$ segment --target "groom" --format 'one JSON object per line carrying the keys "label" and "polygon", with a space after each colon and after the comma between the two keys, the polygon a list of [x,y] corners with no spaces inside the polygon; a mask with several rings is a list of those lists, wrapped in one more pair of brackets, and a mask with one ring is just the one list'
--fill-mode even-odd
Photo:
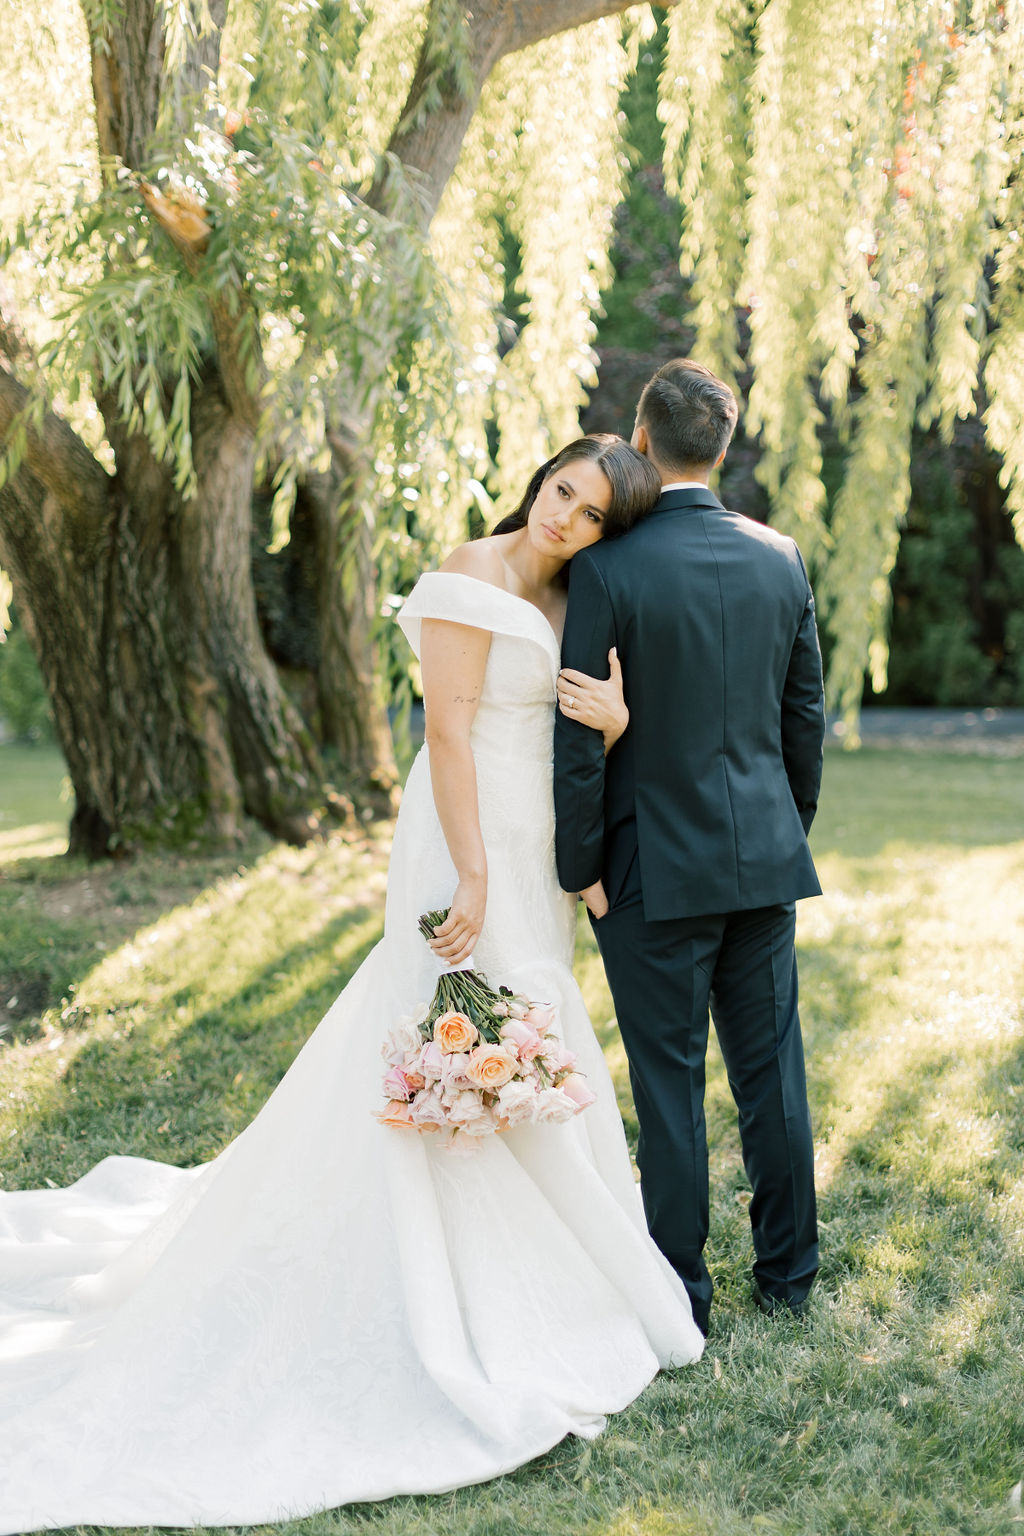
{"label": "groom", "polygon": [[662,494],[651,515],[621,539],[594,544],[572,559],[562,667],[605,677],[610,647],[617,647],[631,721],[606,760],[601,734],[572,720],[572,677],[561,674],[555,742],[556,852],[561,885],[587,896],[627,1055],[640,1130],[638,1159],[650,1233],[687,1287],[697,1324],[707,1333],[713,1285],[703,1257],[709,1222],[707,1147],[703,1104],[709,1005],[737,1108],[744,1163],[753,1190],[754,1298],[762,1310],[800,1312],[818,1268],[812,1141],[797,1002],[794,901],[820,892],[806,837],[818,802],[824,729],[821,663],[811,589],[794,541],[725,508],[708,488],[709,474],[724,458],[738,415],[730,388],[700,365],[677,359],[660,368],[641,393],[633,442],[662,475]]}

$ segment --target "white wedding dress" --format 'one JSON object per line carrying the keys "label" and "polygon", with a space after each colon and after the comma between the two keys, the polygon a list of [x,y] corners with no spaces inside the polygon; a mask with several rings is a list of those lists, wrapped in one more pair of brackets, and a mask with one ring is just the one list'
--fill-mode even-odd
{"label": "white wedding dress", "polygon": [[519,1127],[461,1154],[433,1145],[429,1135],[380,1126],[382,1042],[394,1020],[430,1000],[439,966],[415,928],[419,913],[449,904],[456,880],[433,805],[426,751],[412,768],[395,832],[383,939],[336,1001],[254,1122],[211,1163],[187,1171],[140,1159],[110,1157],[69,1188],[0,1194],[0,1533],[75,1525],[211,1525],[277,1522],[348,1502],[451,1489],[502,1474],[573,1433],[592,1437],[665,1366],[697,1360],[703,1347],[683,1287],[647,1236],[610,1080],[570,971],[575,904],[558,889],[554,869],[550,746],[558,643],[534,606],[472,577],[437,572],[422,577],[399,619],[415,648],[422,617],[447,618],[494,632],[473,737],[489,875],[487,918],[474,959],[489,979],[558,1005],[560,1028],[599,1100],[568,1124]]}

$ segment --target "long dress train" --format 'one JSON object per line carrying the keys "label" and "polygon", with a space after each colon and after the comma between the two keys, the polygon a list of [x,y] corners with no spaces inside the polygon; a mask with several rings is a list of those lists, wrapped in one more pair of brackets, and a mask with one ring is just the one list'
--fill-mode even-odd
{"label": "long dress train", "polygon": [[418,913],[449,903],[456,879],[433,805],[426,751],[414,763],[395,830],[383,938],[335,1002],[253,1123],[211,1163],[186,1171],[141,1159],[109,1157],[68,1189],[0,1194],[0,1534],[71,1525],[217,1525],[279,1521],[353,1501],[451,1489],[498,1475],[545,1451],[569,1433],[592,1437],[666,1365],[696,1360],[703,1346],[683,1286],[647,1237],[611,1084],[570,970],[575,904],[558,890],[553,863],[551,733],[558,646],[545,618],[528,603],[470,577],[436,572],[422,577],[399,620],[415,647],[422,617],[448,618],[494,633],[472,737],[489,874],[487,918],[474,958],[489,979],[558,1005],[559,1028],[599,1099],[567,1125],[524,1125],[461,1154],[433,1145],[430,1136],[379,1125],[382,1040],[397,1016],[413,1013],[431,997],[438,964],[415,930]]}

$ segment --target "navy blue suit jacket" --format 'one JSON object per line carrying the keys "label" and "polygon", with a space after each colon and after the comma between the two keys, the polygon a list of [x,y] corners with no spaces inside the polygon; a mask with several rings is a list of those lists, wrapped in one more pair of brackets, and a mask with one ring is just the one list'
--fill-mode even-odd
{"label": "navy blue suit jacket", "polygon": [[556,856],[562,888],[575,892],[602,878],[612,904],[637,859],[645,916],[657,920],[752,909],[821,893],[806,838],[815,812],[821,779],[824,714],[821,661],[811,589],[799,550],[793,540],[725,508],[711,491],[690,488],[665,492],[650,515],[622,538],[593,545],[572,559],[562,665],[607,678],[609,647],[617,646],[631,722],[606,760],[601,734],[557,713],[555,741]]}

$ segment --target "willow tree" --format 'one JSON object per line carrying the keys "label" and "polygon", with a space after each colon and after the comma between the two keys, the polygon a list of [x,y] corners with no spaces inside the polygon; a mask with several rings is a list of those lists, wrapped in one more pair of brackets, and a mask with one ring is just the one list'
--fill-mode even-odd
{"label": "willow tree", "polygon": [[[911,435],[915,425],[936,425],[948,439],[956,419],[983,412],[989,444],[1001,457],[1007,505],[1024,540],[1024,6],[999,0],[812,0],[682,1],[672,14],[662,100],[668,181],[683,202],[682,261],[692,275],[698,355],[728,371],[737,365],[736,301],[749,307],[751,386],[747,428],[761,432],[763,474],[776,522],[798,538],[816,569],[819,600],[834,641],[829,686],[833,702],[855,715],[868,665],[876,692],[885,687],[891,573],[908,502]],[[844,479],[830,507],[822,479],[821,427],[826,413],[847,441]]]}
{"label": "willow tree", "polygon": [[[6,281],[0,292],[0,558],[43,672],[76,797],[70,847],[95,855],[141,837],[232,836],[246,813],[290,838],[306,837],[333,803],[322,760],[327,747],[357,791],[388,787],[391,753],[384,706],[375,689],[373,645],[380,561],[386,574],[413,530],[443,538],[480,483],[490,395],[520,444],[515,470],[573,427],[619,179],[616,110],[629,52],[620,24],[598,19],[625,10],[624,0],[551,0],[544,5],[405,0],[361,8],[344,0],[67,0],[50,8],[45,29],[29,0],[13,0],[1,70]],[[302,524],[316,615],[315,693],[303,718],[284,686],[258,626],[251,560],[254,501],[273,499],[273,539],[279,548]],[[568,227],[523,242],[523,285],[531,311],[513,361],[500,365],[494,302],[501,289],[500,243],[540,198],[563,198]]]}
{"label": "willow tree", "polygon": [[[325,755],[357,790],[389,786],[390,742],[373,656],[377,617],[404,566],[460,534],[467,505],[516,486],[554,443],[571,435],[593,367],[590,347],[623,168],[617,98],[652,13],[617,0],[179,0],[53,0],[43,28],[32,0],[8,0],[0,82],[0,207],[7,283],[0,290],[0,558],[41,664],[76,795],[71,847],[98,853],[139,837],[235,833],[244,814],[300,839],[331,806]],[[843,707],[854,708],[867,661],[882,681],[890,572],[907,497],[911,429],[984,409],[989,440],[1002,457],[1008,502],[1024,534],[1023,8],[1018,0],[677,0],[660,94],[668,185],[677,192],[699,353],[728,374],[738,369],[737,302],[750,308],[750,425],[760,431],[775,518],[805,545],[835,640],[830,688]],[[271,507],[269,539],[310,602],[313,685],[295,705],[259,625],[253,578],[254,508]],[[846,480],[830,509],[822,482],[821,425],[825,412],[849,437]],[[516,251],[517,328],[507,323],[509,249]]]}

